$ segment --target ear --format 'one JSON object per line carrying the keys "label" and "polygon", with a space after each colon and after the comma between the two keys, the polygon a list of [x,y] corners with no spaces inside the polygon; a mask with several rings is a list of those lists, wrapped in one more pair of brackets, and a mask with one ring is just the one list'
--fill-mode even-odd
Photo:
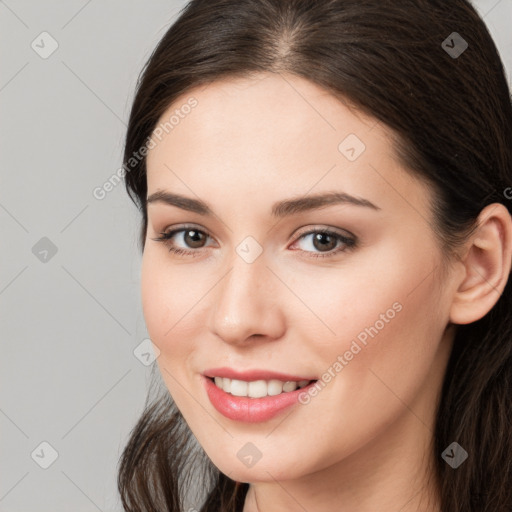
{"label": "ear", "polygon": [[455,324],[467,324],[477,321],[487,314],[497,302],[503,291],[509,278],[512,262],[512,218],[506,207],[499,203],[494,203],[485,207],[481,212],[477,220],[477,228],[466,245],[465,255],[461,260],[464,270],[461,275],[460,282],[453,298],[450,314],[450,321]]}

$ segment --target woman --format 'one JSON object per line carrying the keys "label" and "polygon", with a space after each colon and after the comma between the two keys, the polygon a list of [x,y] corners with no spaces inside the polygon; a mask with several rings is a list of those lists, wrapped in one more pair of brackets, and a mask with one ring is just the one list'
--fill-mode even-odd
{"label": "woman", "polygon": [[197,0],[190,2],[160,42],[143,71],[132,108],[125,145],[126,187],[142,214],[142,301],[148,333],[159,352],[157,363],[164,387],[147,405],[128,442],[120,462],[118,484],[125,510],[278,511],[512,511],[511,387],[512,383],[512,292],[509,278],[512,256],[511,186],[512,182],[512,107],[502,63],[485,25],[467,0],[399,0]]}

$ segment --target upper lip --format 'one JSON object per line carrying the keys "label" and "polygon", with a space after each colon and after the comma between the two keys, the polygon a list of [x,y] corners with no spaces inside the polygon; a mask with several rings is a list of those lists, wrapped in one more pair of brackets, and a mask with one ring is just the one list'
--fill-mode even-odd
{"label": "upper lip", "polygon": [[244,381],[269,380],[291,381],[316,380],[316,378],[307,376],[300,376],[260,369],[256,369],[241,371],[226,367],[222,367],[220,368],[214,368],[203,371],[203,375],[207,377],[222,377]]}

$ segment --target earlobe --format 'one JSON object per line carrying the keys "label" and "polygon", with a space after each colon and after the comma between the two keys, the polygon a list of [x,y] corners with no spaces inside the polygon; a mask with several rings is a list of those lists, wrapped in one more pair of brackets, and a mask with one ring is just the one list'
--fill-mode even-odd
{"label": "earlobe", "polygon": [[510,276],[512,261],[512,218],[506,207],[499,203],[493,203],[484,208],[479,215],[477,222],[478,227],[468,241],[469,245],[461,262],[464,268],[464,272],[453,298],[450,314],[450,321],[455,324],[466,324],[474,322],[482,318],[494,307],[505,287]]}

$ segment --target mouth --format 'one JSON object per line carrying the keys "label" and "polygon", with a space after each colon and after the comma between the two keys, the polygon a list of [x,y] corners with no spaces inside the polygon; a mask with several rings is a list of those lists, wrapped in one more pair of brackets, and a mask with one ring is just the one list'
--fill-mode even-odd
{"label": "mouth", "polygon": [[297,381],[284,381],[277,379],[245,381],[228,377],[208,376],[202,375],[207,397],[212,405],[221,414],[232,421],[247,423],[258,423],[270,420],[289,408],[300,403],[300,394],[309,392],[309,388],[315,385],[318,380],[310,379],[301,379]]}
{"label": "mouth", "polygon": [[297,380],[287,380],[271,379],[267,380],[261,379],[248,381],[217,376],[213,377],[206,376],[216,387],[229,394],[236,397],[245,397],[253,399],[259,398],[270,397],[288,393],[301,389],[317,381],[305,379]]}

